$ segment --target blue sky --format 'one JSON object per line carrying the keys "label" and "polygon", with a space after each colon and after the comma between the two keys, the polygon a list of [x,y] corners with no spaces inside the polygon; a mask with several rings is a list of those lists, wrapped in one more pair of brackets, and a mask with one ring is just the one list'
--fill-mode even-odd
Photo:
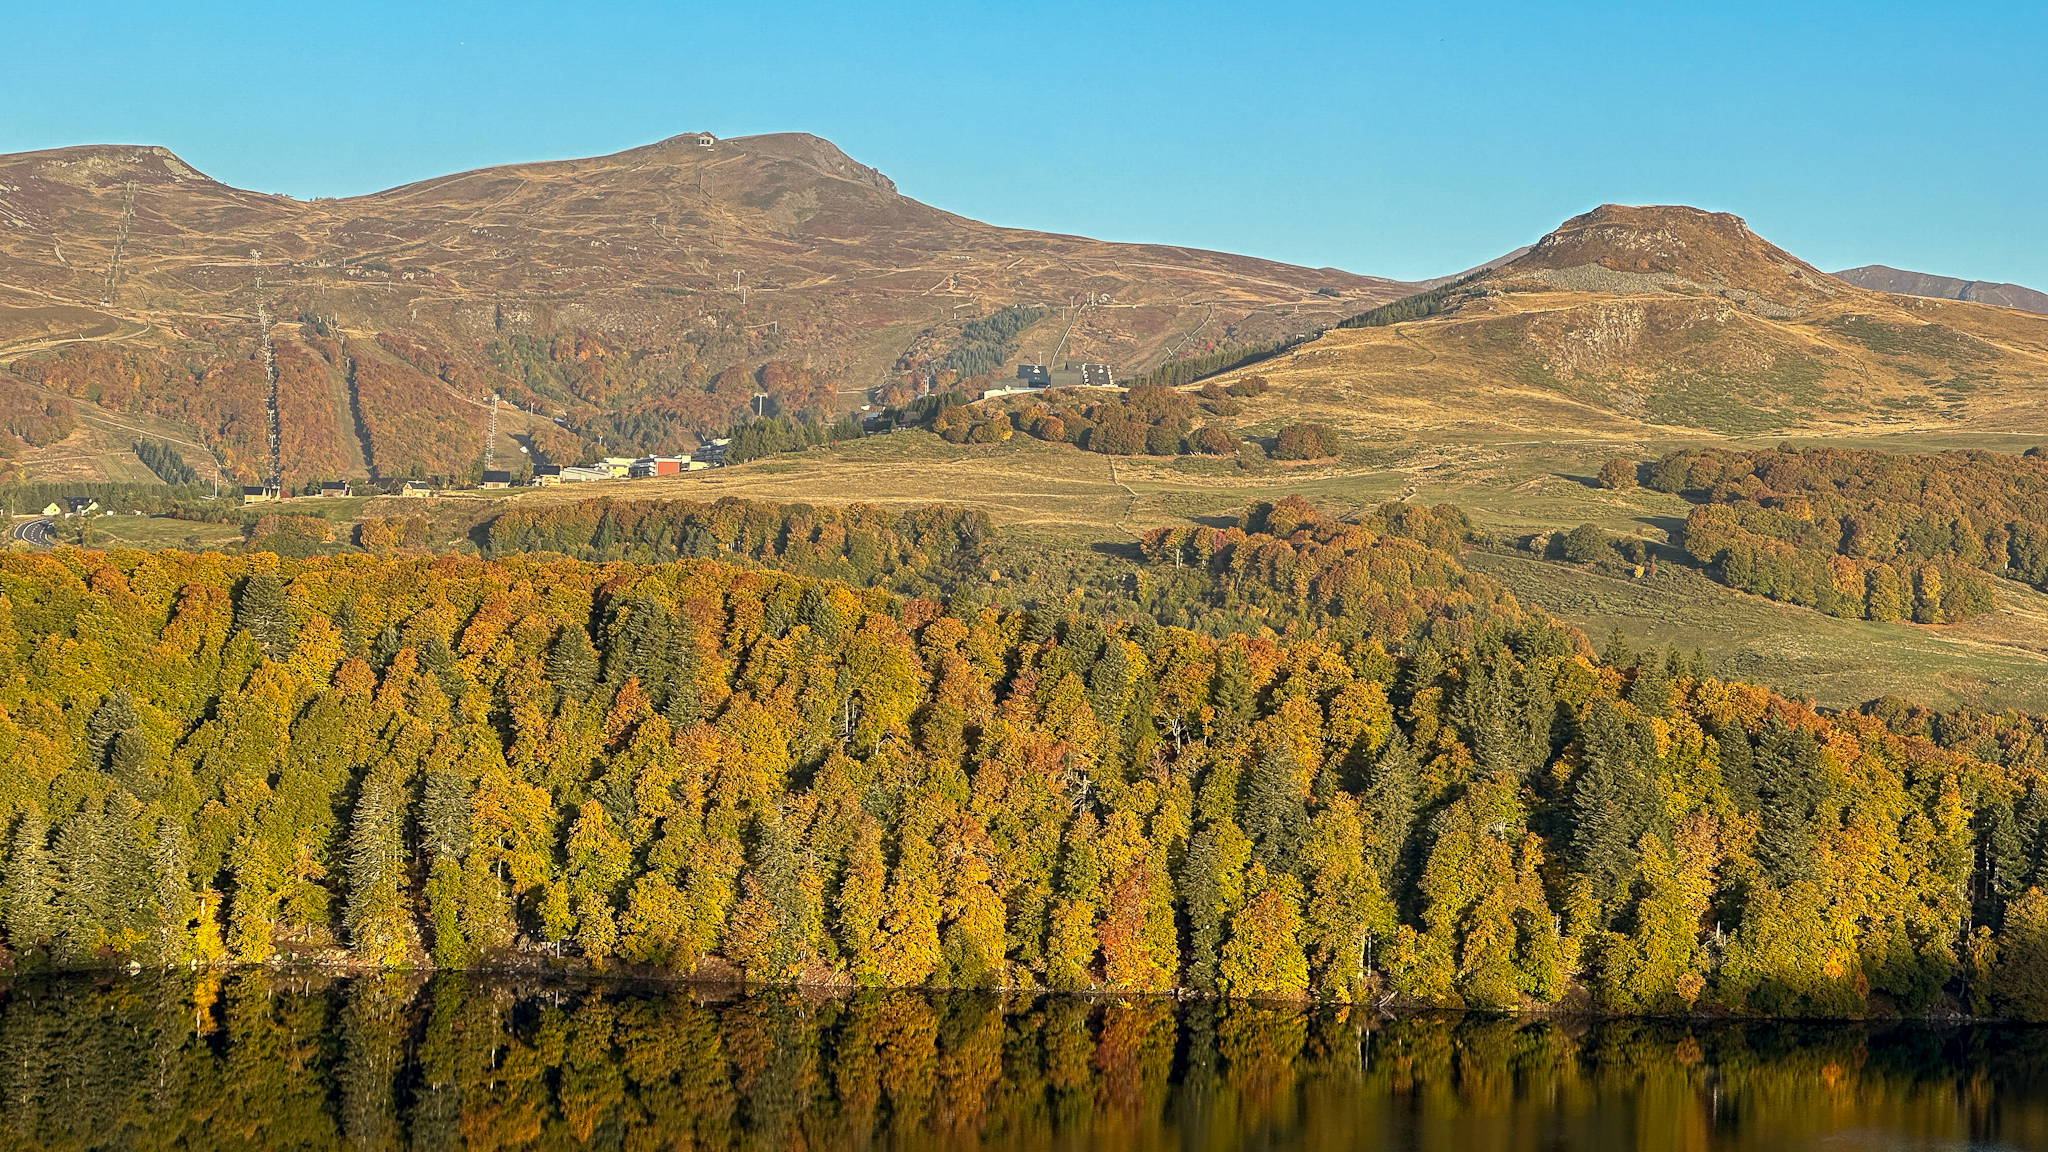
{"label": "blue sky", "polygon": [[10,4],[8,77],[0,85],[0,152],[99,142],[164,144],[219,180],[299,196],[352,194],[489,163],[602,154],[682,132],[812,131],[893,177],[907,195],[990,222],[1126,240],[1181,243],[1408,279],[1446,273],[1496,255],[1601,202],[1679,202],[1743,214],[1759,232],[1826,269],[1871,263],[2048,288],[2048,3],[1216,4],[720,4],[389,3],[310,5],[84,3]]}

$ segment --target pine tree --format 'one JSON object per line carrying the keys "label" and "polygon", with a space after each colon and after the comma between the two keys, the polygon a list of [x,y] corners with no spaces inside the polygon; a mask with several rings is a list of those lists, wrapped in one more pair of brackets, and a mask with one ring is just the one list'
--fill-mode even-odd
{"label": "pine tree", "polygon": [[141,824],[144,812],[141,802],[121,790],[106,797],[103,810],[104,864],[107,877],[109,909],[107,931],[124,951],[146,940],[156,921],[150,854],[141,837]]}
{"label": "pine tree", "polygon": [[1307,796],[1297,784],[1302,774],[1292,746],[1284,737],[1261,740],[1262,747],[1251,759],[1243,779],[1243,797],[1240,810],[1240,825],[1253,841],[1253,859],[1273,874],[1292,870],[1296,845],[1307,829]]}
{"label": "pine tree", "polygon": [[1373,765],[1362,800],[1372,836],[1370,841],[1371,863],[1389,894],[1406,890],[1411,873],[1401,865],[1414,857],[1408,850],[1420,797],[1419,765],[1407,736],[1395,726]]}
{"label": "pine tree", "polygon": [[345,600],[330,614],[329,621],[340,635],[343,652],[350,657],[361,657],[366,652],[366,641],[359,618],[352,603]]}
{"label": "pine tree", "polygon": [[1244,869],[1250,859],[1252,845],[1228,817],[1205,824],[1190,840],[1180,882],[1191,932],[1187,981],[1196,991],[1215,992],[1220,987],[1222,951],[1229,923],[1244,901]]}
{"label": "pine tree", "polygon": [[141,720],[135,709],[131,695],[125,687],[109,693],[88,717],[86,728],[89,767],[98,770],[107,770],[117,737],[124,732],[133,732],[141,727]]}
{"label": "pine tree", "polygon": [[814,583],[807,587],[798,601],[797,620],[808,627],[813,637],[822,644],[829,646],[839,644],[845,624],[844,618],[825,593],[822,585]]}
{"label": "pine tree", "polygon": [[1808,876],[1811,870],[1815,831],[1811,821],[1820,798],[1820,750],[1811,732],[1804,728],[1793,729],[1774,713],[1760,735],[1755,756],[1755,774],[1760,813],[1756,844],[1756,857],[1773,881],[1782,884]]}
{"label": "pine tree", "polygon": [[56,844],[57,882],[52,904],[54,953],[66,963],[79,963],[91,957],[108,938],[115,916],[103,813],[89,803],[64,821],[58,831]]}
{"label": "pine tree", "polygon": [[1617,627],[1611,631],[1607,644],[1601,655],[1601,662],[1608,667],[1618,669],[1630,667],[1635,663],[1635,653],[1621,629]]}
{"label": "pine tree", "polygon": [[1673,698],[1672,676],[1668,670],[1676,660],[1660,666],[1652,655],[1647,656],[1637,666],[1626,696],[1629,703],[1645,716],[1663,716],[1670,710]]}
{"label": "pine tree", "polygon": [[1218,734],[1226,737],[1242,731],[1255,714],[1256,700],[1249,667],[1242,649],[1235,644],[1222,649],[1218,656],[1211,695],[1215,711],[1215,724]]}
{"label": "pine tree", "polygon": [[2020,847],[2017,866],[2025,871],[2017,882],[2027,887],[2048,887],[2048,783],[2038,776],[2031,780],[2015,807],[2015,830]]}
{"label": "pine tree", "polygon": [[24,956],[35,948],[44,946],[52,937],[55,923],[52,901],[56,884],[55,865],[50,851],[47,825],[38,810],[31,808],[17,817],[11,840],[6,872],[5,921],[9,942],[17,956]]}
{"label": "pine tree", "polygon": [[274,660],[282,660],[292,647],[296,632],[284,587],[275,571],[265,569],[247,578],[235,603],[234,624],[238,630],[246,631],[265,655]]}
{"label": "pine tree", "polygon": [[1580,741],[1586,759],[1573,781],[1571,791],[1572,848],[1578,870],[1593,881],[1595,896],[1610,913],[1624,900],[1636,871],[1638,839],[1654,829],[1659,811],[1654,775],[1657,763],[1656,737],[1647,724],[1604,702],[1594,702],[1581,722]]}
{"label": "pine tree", "polygon": [[471,784],[462,774],[445,765],[428,773],[421,818],[422,845],[429,863],[427,894],[433,933],[433,954],[438,966],[460,968],[472,953],[464,931],[462,862],[468,851],[471,837]]}
{"label": "pine tree", "polygon": [[154,770],[154,752],[149,742],[138,730],[124,730],[113,738],[108,769],[120,788],[144,804],[154,800],[162,793],[163,787]]}
{"label": "pine tree", "polygon": [[1753,746],[1747,732],[1739,721],[1711,722],[1705,726],[1715,742],[1723,783],[1738,811],[1748,813],[1756,811],[1759,805]]}
{"label": "pine tree", "polygon": [[556,690],[558,700],[588,701],[596,685],[599,669],[599,656],[585,629],[581,625],[571,624],[562,628],[548,648],[545,664],[545,677]]}
{"label": "pine tree", "polygon": [[183,959],[187,949],[190,923],[197,908],[186,860],[185,831],[182,822],[166,817],[159,821],[151,865],[153,885],[155,924],[148,941],[147,951],[153,962],[162,965],[174,965]]}
{"label": "pine tree", "polygon": [[346,869],[348,895],[343,919],[358,957],[368,962],[388,966],[402,964],[410,949],[411,937],[404,890],[408,856],[403,837],[403,792],[398,766],[387,760],[371,768],[357,799],[350,831]]}

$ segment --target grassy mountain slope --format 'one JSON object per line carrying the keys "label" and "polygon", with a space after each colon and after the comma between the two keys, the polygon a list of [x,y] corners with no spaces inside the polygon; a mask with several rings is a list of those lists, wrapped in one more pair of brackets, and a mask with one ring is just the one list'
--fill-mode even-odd
{"label": "grassy mountain slope", "polygon": [[[232,188],[207,178],[161,147],[80,147],[0,157],[0,361],[14,364],[15,408],[44,402],[49,394],[177,420],[248,477],[263,457],[259,314],[267,308],[278,339],[304,337],[315,360],[297,386],[329,409],[365,360],[386,369],[356,403],[363,420],[321,420],[286,475],[347,472],[385,458],[455,472],[479,455],[486,398],[493,390],[542,417],[505,416],[511,431],[544,434],[556,413],[577,430],[636,428],[644,447],[671,446],[745,408],[749,384],[710,398],[710,381],[726,368],[799,363],[846,397],[940,359],[968,321],[1014,303],[1050,308],[1007,349],[1007,359],[1096,359],[1136,372],[1178,352],[1311,330],[1408,290],[1394,282],[1192,249],[1115,243],[989,226],[908,199],[886,178],[812,135],[786,134],[701,143],[694,134],[600,158],[485,168],[354,198],[305,202]],[[432,445],[376,445],[378,432],[424,414],[470,430]],[[514,364],[517,337],[543,348]],[[600,384],[587,369],[592,357],[610,358]]]}
{"label": "grassy mountain slope", "polygon": [[2048,314],[2048,294],[2017,284],[1968,280],[1896,269],[1881,265],[1868,265],[1833,273],[1836,278],[1868,290],[1906,295],[1972,301]]}
{"label": "grassy mountain slope", "polygon": [[2048,318],[1986,305],[1895,296],[1862,290],[1827,276],[1752,233],[1737,217],[1677,207],[1632,208],[1609,205],[1568,222],[1521,257],[1466,285],[1443,313],[1414,323],[1333,331],[1256,370],[1276,386],[1260,404],[1369,432],[1459,429],[1492,436],[1595,436],[1661,439],[1771,433],[1832,434],[1909,431],[2048,432],[2039,401],[2048,393]]}

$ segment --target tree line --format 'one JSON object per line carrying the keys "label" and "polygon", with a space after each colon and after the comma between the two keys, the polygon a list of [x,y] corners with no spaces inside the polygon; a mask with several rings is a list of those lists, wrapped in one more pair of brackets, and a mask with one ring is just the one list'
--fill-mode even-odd
{"label": "tree line", "polygon": [[1830,448],[1783,448],[1759,451],[1691,450],[1673,453],[1648,466],[1647,486],[1700,502],[1686,521],[1686,551],[1732,587],[1841,616],[1938,624],[1965,621],[1995,608],[1993,576],[2014,579],[2038,588],[2048,587],[2048,455],[2036,448],[2021,456],[1981,451],[1904,454]]}
{"label": "tree line", "polygon": [[780,505],[727,497],[714,502],[603,499],[547,508],[512,508],[493,519],[482,532],[485,556],[501,557],[546,551],[589,561],[658,564],[684,558],[718,558],[737,563],[765,564],[799,575],[841,580],[860,587],[883,584],[921,590],[944,594],[928,581],[935,571],[974,567],[997,534],[985,511],[935,504],[892,513],[871,505]]}
{"label": "tree line", "polygon": [[1490,269],[1483,269],[1465,277],[1377,307],[1340,321],[1337,327],[1346,329],[1386,326],[1424,318],[1447,310],[1456,303],[1464,288],[1489,273]]}
{"label": "tree line", "polygon": [[1215,352],[1168,361],[1145,375],[1129,382],[1132,387],[1143,386],[1174,388],[1261,362],[1319,336],[1319,331],[1270,341],[1228,346]]}
{"label": "tree line", "polygon": [[[1789,1016],[1946,1009],[2040,1016],[2048,980],[2048,877],[2038,827],[2040,760],[1985,761],[1858,715],[1825,715],[1752,685],[1724,683],[1681,655],[1594,649],[1440,549],[1460,531],[1454,512],[1387,507],[1352,525],[1285,501],[1163,548],[1140,578],[1209,595],[1282,625],[1217,638],[1160,623],[1155,615],[999,610],[963,593],[944,603],[707,558],[648,566],[555,558],[189,556],[177,553],[0,555],[0,750],[7,755],[4,926],[18,966],[252,962],[303,954],[375,966],[562,963],[619,971],[880,985],[1165,991],[1501,1008],[1583,1001],[1626,1013],[1707,1008]],[[1983,823],[2003,804],[2020,830],[2001,841]]]}

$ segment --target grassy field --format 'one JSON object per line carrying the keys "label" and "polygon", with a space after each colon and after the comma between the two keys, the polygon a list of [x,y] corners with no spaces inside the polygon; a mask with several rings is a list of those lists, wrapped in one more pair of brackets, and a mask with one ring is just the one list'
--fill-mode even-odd
{"label": "grassy field", "polygon": [[1756,681],[1829,707],[1848,707],[1889,693],[1941,708],[1965,704],[1985,708],[2048,711],[2048,597],[2016,585],[2001,585],[2001,611],[1965,625],[1940,627],[1847,620],[1737,592],[1688,569],[1665,564],[1654,578],[1631,579],[1602,574],[1583,567],[1503,552],[1475,551],[1464,556],[1467,566],[1503,582],[1521,600],[1585,629],[1598,646],[1618,627],[1635,647],[1700,649],[1723,676]]}
{"label": "grassy field", "polygon": [[[955,446],[925,432],[908,432],[674,477],[415,499],[296,500],[278,510],[333,519],[340,540],[362,516],[427,516],[441,548],[468,550],[475,527],[508,507],[600,498],[716,500],[727,495],[775,502],[865,502],[892,507],[957,502],[985,508],[1010,537],[1007,581],[1026,576],[1034,594],[1060,584],[1060,571],[1111,564],[1145,528],[1174,523],[1226,523],[1250,503],[1297,493],[1339,516],[1391,499],[1459,504],[1483,532],[1505,539],[1592,522],[1614,533],[1664,542],[1682,525],[1691,505],[1677,497],[1646,490],[1601,490],[1591,479],[1602,461],[1618,453],[1646,459],[1683,444],[1584,439],[1510,440],[1479,434],[1351,440],[1340,460],[1303,466],[1188,458],[1113,458],[1019,436],[996,446]],[[1686,567],[1666,563],[1655,578],[1627,579],[1504,549],[1468,553],[1467,564],[1506,583],[1523,600],[1585,630],[1600,644],[1617,626],[1638,646],[1698,648],[1721,670],[1840,708],[1889,693],[1944,707],[1960,704],[2048,711],[2048,597],[2014,585],[2001,586],[2001,611],[1964,625],[1937,628],[1843,620],[1735,592]],[[95,521],[95,543],[123,547],[219,548],[240,540],[240,525],[110,516]],[[1898,451],[1932,451],[1967,446],[2019,451],[2034,438],[1917,434],[1828,441]],[[1754,448],[1781,441],[1759,438],[1725,444]]]}

